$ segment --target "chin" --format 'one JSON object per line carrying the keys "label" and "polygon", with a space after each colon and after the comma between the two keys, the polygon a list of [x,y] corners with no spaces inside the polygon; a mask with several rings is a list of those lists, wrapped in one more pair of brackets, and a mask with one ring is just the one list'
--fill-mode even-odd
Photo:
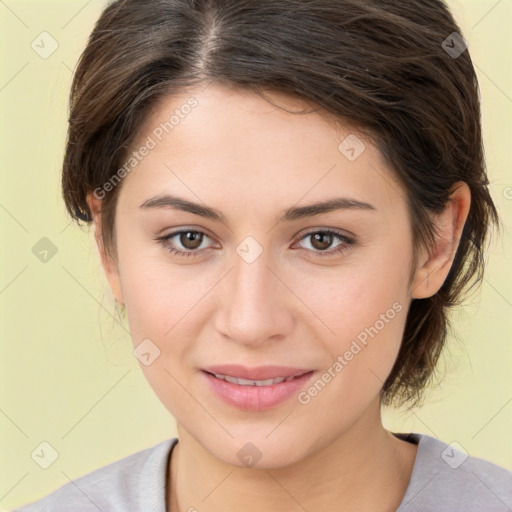
{"label": "chin", "polygon": [[229,464],[238,468],[271,469],[283,468],[299,461],[306,456],[309,445],[304,442],[307,436],[301,441],[299,434],[294,438],[273,433],[268,437],[268,430],[257,432],[249,428],[245,433],[240,430],[232,440],[226,433],[221,440],[218,435],[213,438],[204,439],[196,438],[204,448],[214,457],[224,463]]}

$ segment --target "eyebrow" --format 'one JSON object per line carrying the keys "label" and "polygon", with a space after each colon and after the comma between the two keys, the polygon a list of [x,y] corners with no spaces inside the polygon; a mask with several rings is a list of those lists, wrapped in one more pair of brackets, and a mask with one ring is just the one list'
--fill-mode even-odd
{"label": "eyebrow", "polygon": [[[339,210],[348,210],[355,209],[376,211],[376,209],[372,204],[351,198],[343,197],[336,197],[321,202],[299,207],[291,207],[285,211],[283,215],[278,219],[278,222],[284,222],[296,220],[334,211]],[[144,209],[157,208],[170,208],[188,212],[197,215],[216,221],[228,224],[227,220],[223,213],[216,209],[198,204],[174,195],[165,194],[152,197],[143,202],[140,207]]]}

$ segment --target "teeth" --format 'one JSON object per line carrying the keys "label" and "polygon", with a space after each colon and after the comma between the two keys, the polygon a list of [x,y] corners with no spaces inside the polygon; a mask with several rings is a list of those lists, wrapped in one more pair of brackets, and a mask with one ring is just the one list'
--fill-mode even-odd
{"label": "teeth", "polygon": [[289,377],[280,377],[272,379],[260,380],[253,380],[233,377],[220,374],[215,374],[216,378],[235,384],[247,386],[269,386],[280,383],[286,381],[288,382],[294,378],[293,376]]}

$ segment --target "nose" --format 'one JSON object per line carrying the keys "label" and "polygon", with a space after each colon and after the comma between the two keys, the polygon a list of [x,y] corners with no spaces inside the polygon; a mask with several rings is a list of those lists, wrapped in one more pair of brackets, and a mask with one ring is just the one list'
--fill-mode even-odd
{"label": "nose", "polygon": [[249,346],[259,346],[269,341],[274,342],[289,336],[294,326],[295,317],[293,308],[297,306],[297,300],[285,282],[278,269],[275,270],[269,250],[265,250],[252,262],[247,261],[236,252],[233,257],[233,263],[234,267],[228,274],[219,288],[218,306],[215,325],[218,332],[232,341]]}

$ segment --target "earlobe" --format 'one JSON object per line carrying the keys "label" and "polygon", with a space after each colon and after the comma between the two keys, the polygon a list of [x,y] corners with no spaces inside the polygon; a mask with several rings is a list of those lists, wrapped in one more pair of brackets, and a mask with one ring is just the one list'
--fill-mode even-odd
{"label": "earlobe", "polygon": [[418,267],[411,288],[412,298],[417,299],[431,297],[440,289],[447,277],[454,260],[462,233],[469,211],[471,199],[470,189],[465,182],[458,182],[452,186],[452,192],[444,210],[435,217],[435,221],[437,233],[434,244],[429,253],[424,252],[419,259]]}
{"label": "earlobe", "polygon": [[87,202],[93,218],[94,232],[94,236],[100,257],[103,269],[113,295],[116,302],[124,306],[124,300],[121,286],[121,282],[117,264],[114,259],[105,248],[103,234],[102,235],[101,210],[102,202],[91,193],[87,194]]}

